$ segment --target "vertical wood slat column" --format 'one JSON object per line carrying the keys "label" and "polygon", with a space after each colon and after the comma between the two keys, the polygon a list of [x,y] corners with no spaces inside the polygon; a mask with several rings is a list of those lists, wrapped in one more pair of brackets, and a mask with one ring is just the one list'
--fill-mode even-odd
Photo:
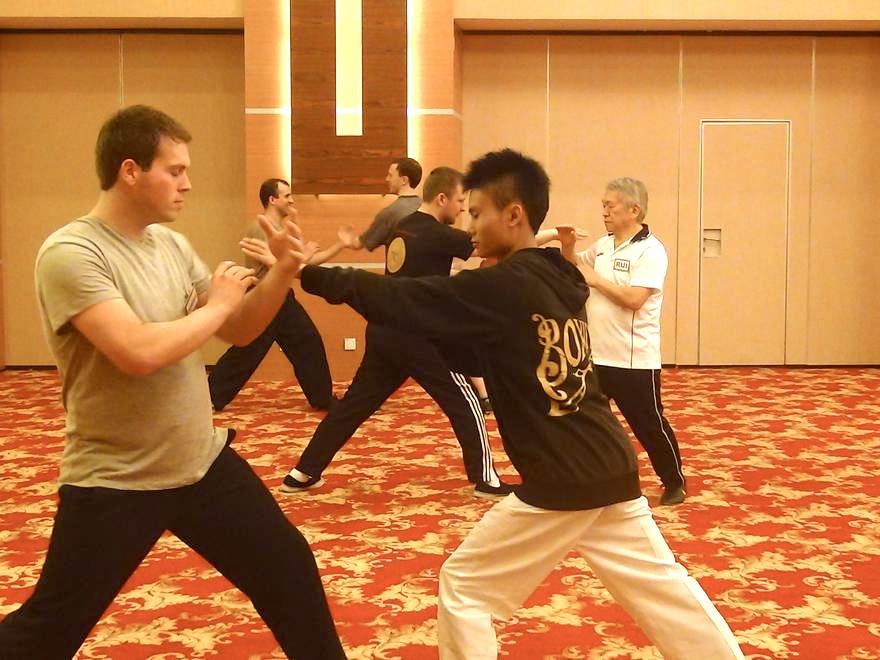
{"label": "vertical wood slat column", "polygon": [[[289,0],[244,0],[246,88],[246,179],[247,219],[259,210],[256,189],[270,167],[275,167],[289,179],[293,174],[284,158],[299,147],[297,141],[285,150],[282,141],[289,138],[291,117],[264,113],[260,110],[283,107],[282,82],[290,95],[289,83],[283,83],[279,60],[282,47],[289,51]],[[417,112],[413,117],[423,136],[420,148],[407,154],[419,159],[428,170],[439,165],[460,166],[460,109],[455,101],[453,0],[409,0],[411,7],[409,28],[416,23],[422,36],[413,43],[417,68],[413,76],[426,91],[411,101],[416,110],[441,109],[441,113]],[[364,322],[362,318],[345,306],[329,306],[321,300],[298,292],[297,296],[312,317],[323,336],[334,380],[351,379],[363,353]],[[308,236],[329,245],[338,224],[351,223],[359,230],[364,230],[384,202],[378,194],[300,196],[295,199],[301,214],[301,225]],[[290,370],[279,351],[272,351],[254,377],[281,379],[290,378]],[[372,262],[379,254],[343,251],[335,261]],[[360,341],[357,352],[342,351],[342,336],[355,337]],[[378,170],[369,174],[381,182],[388,166],[384,159]],[[402,146],[392,157],[403,156],[407,150]],[[406,58],[406,52],[401,48],[400,58]],[[323,27],[332,32],[332,24]]]}
{"label": "vertical wood slat column", "polygon": [[407,25],[406,0],[362,0],[362,47],[363,135],[336,135],[336,18],[333,3],[326,0],[296,0],[291,3],[292,134],[295,147],[292,154],[294,187],[299,192],[342,194],[381,193],[385,191],[384,176],[388,163],[406,152],[407,132],[406,110],[407,98]]}
{"label": "vertical wood slat column", "polygon": [[454,22],[454,4],[452,0],[409,0],[410,9],[409,64],[412,69],[409,74],[410,86],[408,101],[409,105],[410,155],[420,161],[426,174],[435,167],[443,165],[462,168],[461,130],[460,67],[456,64],[460,57]]}
{"label": "vertical wood slat column", "polygon": [[260,183],[267,178],[275,176],[289,180],[291,176],[290,153],[289,24],[289,0],[244,0],[245,93],[245,188],[246,208],[243,218],[249,219],[262,210],[257,194]]}

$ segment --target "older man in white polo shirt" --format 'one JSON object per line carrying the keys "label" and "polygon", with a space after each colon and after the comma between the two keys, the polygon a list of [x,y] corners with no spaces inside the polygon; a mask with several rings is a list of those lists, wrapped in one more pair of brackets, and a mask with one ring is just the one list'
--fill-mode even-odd
{"label": "older man in white polo shirt", "polygon": [[608,184],[602,200],[604,224],[608,233],[583,252],[574,253],[574,233],[559,231],[564,254],[580,267],[591,290],[587,305],[593,356],[601,386],[608,397],[614,400],[638,440],[646,450],[655,471],[665,487],[660,500],[661,505],[679,504],[685,500],[686,486],[678,444],[674,433],[663,413],[660,391],[660,314],[668,260],[664,246],[651,232],[644,220],[647,210],[648,196],[644,182],[629,178],[618,178]]}

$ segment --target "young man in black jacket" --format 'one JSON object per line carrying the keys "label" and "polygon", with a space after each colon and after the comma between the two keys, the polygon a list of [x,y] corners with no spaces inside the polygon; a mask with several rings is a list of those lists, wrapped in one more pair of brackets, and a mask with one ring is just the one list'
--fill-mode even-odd
{"label": "young man in black jacket", "polygon": [[463,183],[470,192],[471,236],[479,257],[497,257],[500,264],[447,278],[391,279],[360,271],[306,267],[301,273],[303,288],[334,303],[347,303],[369,320],[430,336],[439,342],[477,345],[480,363],[471,372],[484,374],[506,452],[522,477],[522,485],[484,516],[441,569],[438,620],[440,658],[469,660],[498,657],[492,617],[509,617],[570,550],[577,549],[617,601],[632,615],[665,658],[718,660],[744,657],[728,626],[695,580],[677,563],[656,525],[640,489],[635,451],[599,388],[591,357],[585,305],[589,290],[581,274],[555,249],[537,249],[535,235],[549,207],[549,179],[539,163],[511,150],[490,153],[472,163]]}

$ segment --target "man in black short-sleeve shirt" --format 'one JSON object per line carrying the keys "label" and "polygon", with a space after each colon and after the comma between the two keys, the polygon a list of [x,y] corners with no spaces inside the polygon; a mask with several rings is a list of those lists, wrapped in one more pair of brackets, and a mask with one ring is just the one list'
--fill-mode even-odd
{"label": "man in black short-sleeve shirt", "polygon": [[[368,324],[364,357],[343,399],[322,420],[296,466],[284,479],[282,491],[293,492],[317,487],[323,484],[322,474],[335,455],[364,422],[411,376],[437,403],[449,419],[461,447],[468,480],[475,484],[474,495],[480,497],[504,496],[512,489],[501,483],[493,466],[485,423],[478,399],[466,375],[452,371],[434,343],[422,336],[414,335],[375,324]],[[451,226],[464,207],[461,173],[447,167],[433,170],[424,185],[424,202],[417,211],[399,221],[389,234],[386,243],[386,275],[393,277],[418,277],[430,275],[448,275],[454,258],[467,259],[474,249],[468,234]]]}

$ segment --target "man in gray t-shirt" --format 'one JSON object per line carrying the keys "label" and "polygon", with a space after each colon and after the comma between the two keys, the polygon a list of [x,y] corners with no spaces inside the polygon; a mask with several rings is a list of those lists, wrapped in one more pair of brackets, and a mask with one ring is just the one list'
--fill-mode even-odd
{"label": "man in gray t-shirt", "polygon": [[413,213],[419,208],[421,201],[415,190],[421,181],[422,169],[419,163],[411,158],[398,158],[390,164],[386,178],[390,193],[399,196],[394,202],[380,211],[375,217],[370,226],[357,238],[345,246],[354,249],[366,248],[370,253],[380,245],[384,245],[399,221]]}
{"label": "man in gray t-shirt", "polygon": [[267,326],[284,299],[304,257],[300,233],[291,222],[278,229],[265,220],[263,227],[276,262],[255,287],[254,270],[226,261],[211,272],[181,235],[164,226],[177,218],[189,189],[189,132],[168,115],[147,106],[134,106],[118,111],[100,129],[95,158],[102,191],[94,209],[50,235],[39,251],[34,274],[45,334],[58,365],[67,420],[65,446],[60,468],[58,508],[42,572],[30,599],[0,622],[0,658],[71,658],[132,573],[164,532],[170,530],[249,596],[289,658],[344,658],[311,549],[246,462],[230,447],[235,431],[214,428],[200,346],[215,335],[234,343],[248,343]]}

